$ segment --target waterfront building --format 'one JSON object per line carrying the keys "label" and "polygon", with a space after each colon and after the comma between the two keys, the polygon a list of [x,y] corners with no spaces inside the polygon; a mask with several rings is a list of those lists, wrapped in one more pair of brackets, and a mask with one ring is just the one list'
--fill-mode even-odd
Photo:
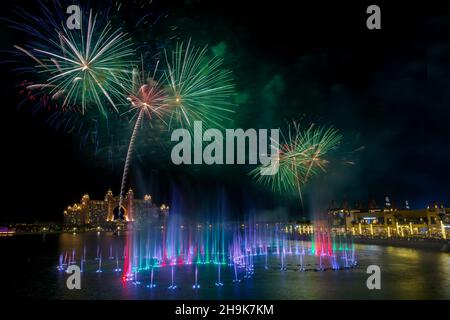
{"label": "waterfront building", "polygon": [[79,226],[106,227],[117,221],[131,222],[138,221],[148,221],[162,218],[166,218],[169,214],[169,207],[164,204],[160,206],[154,204],[150,195],[145,195],[143,199],[136,199],[132,190],[130,189],[123,199],[121,207],[119,209],[120,196],[114,196],[111,190],[108,190],[103,200],[91,200],[88,194],[83,195],[80,202],[67,207],[63,213],[65,226]]}
{"label": "waterfront building", "polygon": [[335,232],[351,233],[355,235],[396,237],[418,236],[437,237],[446,239],[449,237],[450,215],[450,209],[445,208],[443,204],[436,202],[431,203],[427,208],[414,210],[410,209],[409,202],[405,202],[405,208],[398,208],[386,197],[384,206],[380,207],[372,199],[365,208],[359,201],[353,208],[349,206],[347,201],[343,201],[340,206],[336,206],[335,202],[333,201],[328,211],[331,226]]}

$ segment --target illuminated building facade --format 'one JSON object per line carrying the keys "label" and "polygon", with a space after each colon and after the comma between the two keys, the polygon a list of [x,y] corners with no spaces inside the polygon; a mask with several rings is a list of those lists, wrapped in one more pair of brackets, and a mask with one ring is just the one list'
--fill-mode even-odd
{"label": "illuminated building facade", "polygon": [[339,207],[332,201],[329,211],[330,224],[335,231],[340,232],[351,233],[355,235],[380,236],[392,237],[393,236],[401,237],[412,236],[430,236],[448,239],[449,235],[450,217],[450,209],[446,209],[443,204],[437,203],[432,203],[424,209],[415,210],[411,210],[408,202],[405,202],[404,208],[398,208],[393,205],[387,196],[384,206],[378,207],[374,201],[370,201],[365,208],[358,202],[352,209],[345,200]]}
{"label": "illuminated building facade", "polygon": [[80,202],[67,207],[64,211],[64,224],[67,226],[81,226],[102,227],[117,221],[133,222],[134,221],[148,221],[153,219],[166,218],[169,214],[169,207],[164,204],[160,206],[156,206],[152,201],[151,195],[145,195],[143,199],[136,199],[132,190],[130,189],[123,199],[121,208],[119,208],[119,196],[114,196],[110,189],[106,194],[104,200],[91,200],[88,194],[83,195]]}

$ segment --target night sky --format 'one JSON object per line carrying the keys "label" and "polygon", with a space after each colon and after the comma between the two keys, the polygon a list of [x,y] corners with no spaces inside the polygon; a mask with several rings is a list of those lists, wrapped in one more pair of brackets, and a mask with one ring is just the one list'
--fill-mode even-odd
{"label": "night sky", "polygon": [[[381,205],[386,194],[400,207],[406,199],[415,208],[422,208],[432,201],[440,201],[450,206],[450,40],[450,15],[441,8],[432,8],[406,2],[361,2],[357,3],[310,1],[247,2],[229,1],[157,1],[150,7],[163,17],[148,31],[143,25],[131,32],[137,43],[155,39],[160,43],[175,33],[177,39],[190,39],[197,45],[209,44],[212,51],[224,58],[226,67],[233,71],[240,104],[234,117],[234,128],[284,128],[289,121],[296,120],[334,126],[342,132],[345,139],[326,172],[305,188],[303,207],[298,198],[275,194],[255,184],[247,174],[251,166],[175,167],[169,164],[170,159],[143,137],[132,165],[131,184],[139,197],[150,192],[157,203],[172,203],[174,196],[188,214],[212,214],[220,196],[226,198],[231,216],[239,217],[253,210],[259,214],[275,212],[293,217],[306,216],[317,210],[324,210],[334,198],[338,203],[346,197],[350,203],[374,199]],[[3,168],[4,204],[0,221],[32,221],[61,220],[63,207],[77,201],[86,191],[93,198],[102,199],[108,187],[118,194],[125,151],[121,147],[110,160],[102,154],[93,152],[90,146],[81,146],[77,136],[56,130],[45,123],[45,115],[34,112],[30,102],[17,107],[22,100],[18,85],[24,76],[14,71],[17,65],[3,62],[1,69]],[[369,4],[379,4],[382,14],[382,30],[366,29],[366,9]],[[2,21],[0,32],[1,50],[11,50],[13,44],[25,42]],[[138,9],[138,4],[125,1],[123,12],[124,23],[131,28],[146,11]],[[23,1],[19,5],[33,11],[35,6]],[[356,162],[351,166],[343,164],[343,158]],[[3,61],[8,60],[8,52],[0,54]],[[5,9],[1,15],[11,17]]]}

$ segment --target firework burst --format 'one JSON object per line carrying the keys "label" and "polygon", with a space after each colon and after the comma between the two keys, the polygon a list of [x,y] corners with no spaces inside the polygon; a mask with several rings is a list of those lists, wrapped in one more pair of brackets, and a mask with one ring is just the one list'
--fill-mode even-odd
{"label": "firework burst", "polygon": [[[65,25],[65,19],[59,20],[51,14],[47,8],[43,7],[44,13],[44,18],[39,18],[26,14],[21,14],[29,21],[29,25],[16,27],[32,36],[32,40],[28,46],[14,45],[18,53],[35,62],[34,71],[45,81],[33,85],[29,90],[44,91],[54,100],[59,101],[62,108],[79,107],[83,114],[90,105],[96,106],[102,115],[108,115],[108,105],[117,110],[116,104],[122,100],[124,96],[120,85],[127,71],[133,63],[134,52],[130,38],[118,28],[114,30],[110,23],[98,18],[98,15],[93,15],[92,10],[82,10],[80,29],[69,30]],[[55,11],[60,14],[60,7]]]}
{"label": "firework burst", "polygon": [[132,157],[138,131],[142,124],[145,116],[151,119],[154,117],[158,118],[161,122],[165,123],[164,116],[167,112],[166,95],[160,83],[156,78],[158,63],[157,64],[152,75],[148,73],[144,72],[144,64],[142,61],[142,70],[133,69],[131,81],[131,90],[128,95],[127,101],[128,99],[130,110],[125,113],[131,112],[135,112],[135,116],[131,119],[135,119],[134,127],[131,136],[129,144],[123,172],[120,196],[119,208],[122,204],[123,198],[125,194],[130,164]]}
{"label": "firework burst", "polygon": [[131,90],[128,94],[127,100],[129,103],[130,110],[124,113],[136,112],[138,119],[141,112],[142,114],[141,119],[145,115],[150,119],[156,117],[160,120],[165,123],[164,117],[168,112],[166,100],[167,100],[166,95],[159,79],[156,79],[157,70],[159,63],[158,62],[153,72],[153,74],[147,73],[142,69],[141,71],[135,68],[133,69],[131,82],[132,86]]}
{"label": "firework burst", "polygon": [[[279,153],[275,160],[267,165],[261,165],[250,172],[257,182],[263,185],[270,186],[273,191],[282,193],[296,191],[302,200],[302,187],[308,182],[310,178],[321,172],[325,172],[326,166],[328,162],[326,158],[330,151],[336,149],[342,138],[341,134],[335,129],[331,127],[319,127],[312,124],[307,130],[301,130],[298,124],[295,123],[289,127],[287,136],[283,136],[283,143],[278,145]],[[265,175],[261,175],[261,170],[266,171]],[[266,174],[269,172],[274,174]]]}
{"label": "firework burst", "polygon": [[209,58],[207,55],[207,47],[201,48],[196,48],[192,47],[189,40],[186,46],[182,43],[176,45],[176,49],[168,56],[167,51],[165,54],[167,69],[165,73],[165,77],[167,84],[167,102],[170,107],[169,128],[174,120],[179,126],[190,128],[194,121],[202,121],[207,126],[223,127],[224,122],[233,111],[233,106],[234,86],[233,86],[230,72],[222,69],[223,60],[217,57]]}

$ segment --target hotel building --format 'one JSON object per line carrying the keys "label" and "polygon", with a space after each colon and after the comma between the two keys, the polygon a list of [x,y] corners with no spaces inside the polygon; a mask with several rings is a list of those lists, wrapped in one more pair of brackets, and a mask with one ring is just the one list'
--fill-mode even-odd
{"label": "hotel building", "polygon": [[343,201],[340,206],[336,206],[333,201],[328,212],[331,225],[335,232],[343,232],[358,235],[395,237],[419,236],[449,239],[450,209],[445,208],[443,204],[435,202],[423,209],[411,210],[407,200],[403,208],[396,208],[386,196],[384,206],[380,208],[374,201],[370,201],[366,207],[362,206],[360,202],[353,207],[349,206],[348,201]]}
{"label": "hotel building", "polygon": [[88,194],[83,195],[80,202],[67,207],[63,213],[65,226],[78,226],[101,227],[106,227],[111,226],[113,222],[118,221],[132,222],[135,221],[149,221],[168,217],[169,213],[169,207],[164,204],[158,206],[153,203],[151,195],[145,195],[143,199],[136,199],[132,190],[130,189],[125,196],[122,202],[122,206],[119,208],[120,196],[114,196],[111,190],[107,192],[103,200],[91,200]]}

